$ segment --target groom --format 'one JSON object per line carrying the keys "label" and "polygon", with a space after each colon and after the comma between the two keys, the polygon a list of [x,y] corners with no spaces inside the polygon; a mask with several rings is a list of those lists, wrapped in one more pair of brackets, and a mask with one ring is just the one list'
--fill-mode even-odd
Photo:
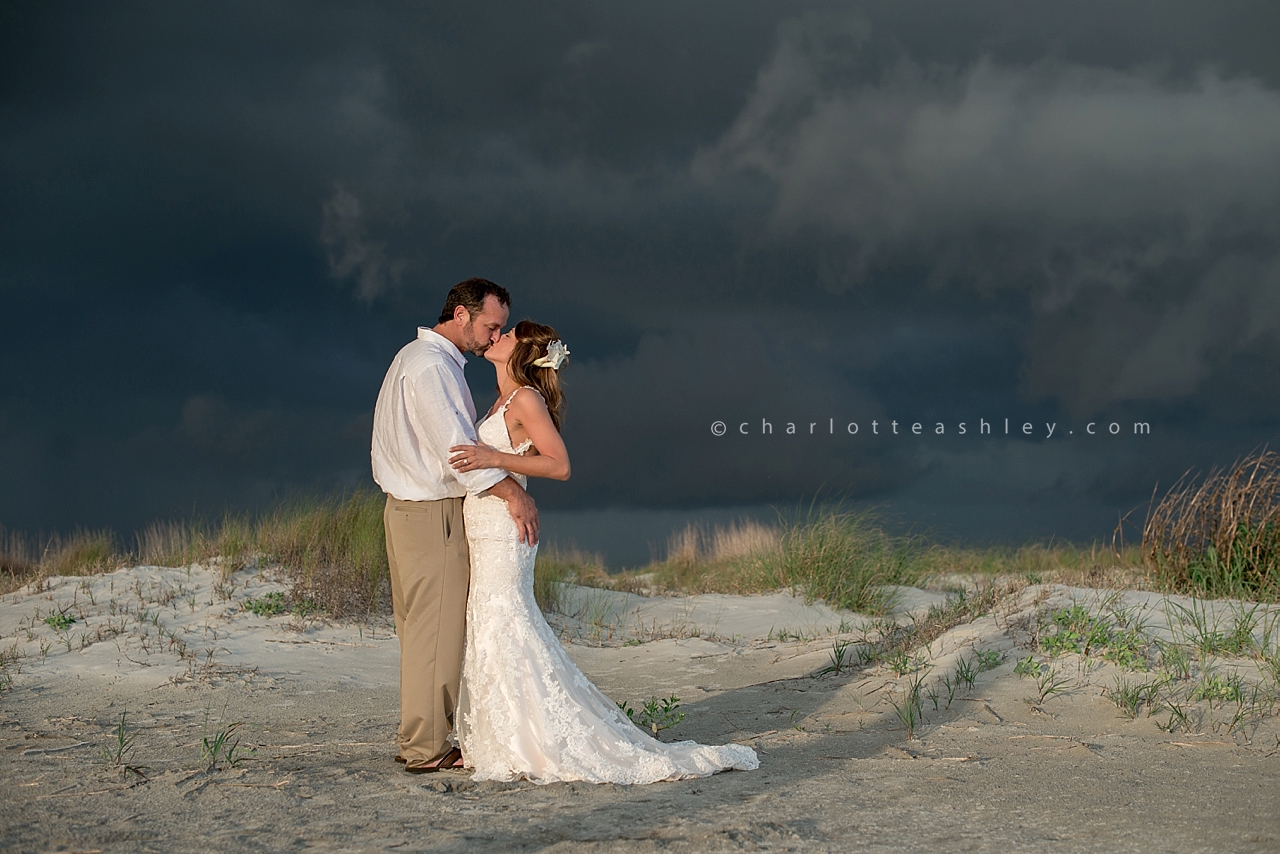
{"label": "groom", "polygon": [[447,463],[450,446],[476,443],[474,403],[463,375],[465,351],[480,356],[497,341],[510,313],[508,291],[487,280],[473,277],[451,288],[436,327],[419,327],[417,338],[399,351],[386,374],[375,407],[371,455],[374,479],[387,494],[384,521],[396,629],[401,648],[400,666],[401,708],[397,758],[413,773],[461,767],[461,754],[449,741],[460,681],[470,569],[462,507],[464,495],[492,494],[505,500],[523,543],[537,544],[538,512],[530,495],[500,468],[458,472]]}

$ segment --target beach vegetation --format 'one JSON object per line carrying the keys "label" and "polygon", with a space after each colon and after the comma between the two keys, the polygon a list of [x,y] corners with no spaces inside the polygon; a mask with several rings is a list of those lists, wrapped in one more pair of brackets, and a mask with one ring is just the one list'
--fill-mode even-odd
{"label": "beach vegetation", "polygon": [[374,489],[321,497],[305,497],[285,501],[262,513],[227,514],[215,521],[197,519],[154,523],[138,533],[131,544],[126,544],[108,531],[88,531],[34,538],[0,530],[0,593],[56,576],[85,576],[135,565],[179,567],[200,563],[219,568],[224,577],[217,594],[227,599],[236,587],[230,576],[249,565],[272,569],[289,586],[288,601],[312,603],[307,607],[333,617],[362,616],[390,612],[390,589],[382,517],[386,496]]}
{"label": "beach vegetation", "polygon": [[1280,596],[1280,455],[1266,449],[1245,456],[1226,469],[1214,468],[1203,478],[1187,473],[1157,501],[1152,500],[1142,528],[1141,556],[1154,581],[1164,589],[1213,598],[1231,598],[1255,601],[1276,601]]}
{"label": "beach vegetation", "polygon": [[586,586],[611,587],[603,558],[597,554],[585,552],[576,548],[551,545],[540,545],[535,561],[534,580],[534,596],[541,610],[546,613],[563,613],[565,605],[564,594],[564,584],[576,584]]}
{"label": "beach vegetation", "polygon": [[134,775],[142,780],[146,780],[149,767],[132,763],[132,757],[138,732],[128,730],[126,726],[126,713],[122,713],[119,721],[112,732],[113,742],[100,748],[102,756],[108,766],[119,770],[121,777]]}
{"label": "beach vegetation", "polygon": [[1048,619],[1039,636],[1039,647],[1042,652],[1055,657],[1070,653],[1086,656],[1097,654],[1128,670],[1147,670],[1147,650],[1150,644],[1140,626],[1132,625],[1127,628],[1118,628],[1115,621],[1105,613],[1094,613],[1077,602],[1067,608],[1055,610]]}
{"label": "beach vegetation", "polygon": [[912,741],[915,737],[916,731],[924,721],[924,712],[922,702],[922,686],[926,673],[920,673],[907,682],[900,695],[891,697],[889,701],[895,712],[896,717],[905,730],[907,739]]}
{"label": "beach vegetation", "polygon": [[[834,500],[778,512],[773,522],[747,519],[716,526],[690,524],[672,534],[662,555],[646,566],[611,571],[600,555],[544,543],[535,566],[535,598],[546,613],[561,610],[566,583],[651,595],[712,593],[749,594],[788,590],[809,600],[873,615],[891,612],[899,585],[921,586],[949,592],[971,590],[996,578],[1091,587],[1146,588],[1274,602],[1280,597],[1275,561],[1280,560],[1280,457],[1265,451],[1200,481],[1180,481],[1148,514],[1141,545],[1053,542],[1020,546],[967,546],[934,542],[922,534],[894,530],[875,512]],[[293,498],[258,513],[227,513],[220,518],[155,522],[127,543],[104,529],[37,537],[0,529],[0,593],[55,576],[86,576],[134,565],[179,567],[199,564],[219,570],[225,578],[216,593],[225,598],[236,590],[233,574],[247,566],[272,571],[288,588],[282,603],[301,616],[364,617],[390,613],[390,591],[382,516],[386,497],[374,489],[325,496]],[[1233,625],[1210,630],[1203,639],[1204,650],[1247,646],[1255,628],[1246,610]],[[1098,626],[1062,625],[1048,642],[1057,652],[1096,646]],[[1124,621],[1114,614],[1110,647],[1118,662],[1137,666],[1140,657],[1134,643],[1121,644]]]}
{"label": "beach vegetation", "polygon": [[690,524],[668,537],[664,556],[638,569],[588,575],[586,583],[652,595],[714,593],[751,594],[788,590],[807,599],[868,614],[884,614],[893,610],[897,585],[921,586],[952,593],[961,593],[996,578],[1017,578],[1026,583],[1056,582],[1081,586],[1141,587],[1147,585],[1138,548],[1134,545],[1117,551],[1098,542],[1086,547],[1067,542],[1034,543],[1023,546],[963,546],[930,542],[925,536],[909,532],[893,533],[873,510],[855,509],[837,501],[779,513],[772,525],[751,518],[716,526]]}
{"label": "beach vegetation", "polygon": [[59,610],[44,617],[43,622],[58,631],[64,631],[77,621],[75,617],[69,614],[64,610]]}
{"label": "beach vegetation", "polygon": [[1131,683],[1117,675],[1112,687],[1102,689],[1103,696],[1112,701],[1126,717],[1132,719],[1136,718],[1141,710],[1145,708],[1149,717],[1161,707],[1159,701],[1160,691],[1167,682],[1167,677],[1159,677],[1153,680]]}
{"label": "beach vegetation", "polygon": [[685,717],[685,713],[679,710],[681,702],[680,698],[673,694],[668,698],[651,697],[638,709],[633,709],[627,701],[618,704],[621,711],[634,723],[640,727],[650,729],[655,737],[663,730],[675,726]]}
{"label": "beach vegetation", "polygon": [[[851,511],[837,502],[779,515],[776,525],[746,519],[726,526],[687,526],[670,537],[665,557],[637,569],[610,572],[601,555],[545,544],[540,549],[535,570],[535,596],[545,612],[559,611],[561,585],[569,583],[651,595],[716,592],[745,594],[789,590],[835,607],[881,614],[893,605],[892,585],[919,584],[945,576],[1037,575],[1070,578],[1096,570],[1103,556],[1096,546],[1085,550],[1069,544],[1033,545],[1017,549],[928,545],[921,536],[888,533],[870,511]],[[248,566],[271,569],[290,587],[286,600],[331,617],[365,616],[390,612],[390,593],[382,518],[385,496],[373,489],[344,494],[288,500],[262,513],[227,514],[214,521],[198,519],[152,523],[126,544],[108,531],[80,531],[35,538],[0,530],[0,593],[55,576],[86,576],[134,565],[181,567],[199,563],[218,568],[225,577],[217,594],[225,599],[235,590],[231,575]]]}
{"label": "beach vegetation", "polygon": [[1047,699],[1051,696],[1064,692],[1068,685],[1070,679],[1060,674],[1054,667],[1050,666],[1041,669],[1039,673],[1034,676],[1038,693],[1032,704],[1037,707],[1043,706]]}
{"label": "beach vegetation", "polygon": [[245,752],[240,749],[240,730],[244,723],[240,722],[225,723],[225,708],[217,721],[210,721],[210,710],[206,708],[200,744],[200,762],[208,771],[217,771],[224,767],[235,767],[246,758]]}
{"label": "beach vegetation", "polygon": [[7,649],[0,649],[0,695],[2,695],[13,687],[14,679],[17,674],[21,672],[22,661],[25,655],[17,639],[14,639]]}
{"label": "beach vegetation", "polygon": [[976,652],[976,661],[979,671],[986,671],[994,669],[1002,663],[1004,659],[1004,655],[998,650],[994,649],[989,649]]}
{"label": "beach vegetation", "polygon": [[267,618],[286,613],[289,609],[284,600],[283,592],[273,591],[259,598],[249,599],[244,602],[245,609],[257,616]]}
{"label": "beach vegetation", "polygon": [[852,660],[854,656],[850,653],[851,641],[842,639],[834,642],[833,646],[830,652],[830,664],[819,671],[817,675],[838,675],[843,671],[853,666]]}
{"label": "beach vegetation", "polygon": [[956,668],[956,679],[959,684],[964,686],[966,690],[970,690],[974,687],[978,672],[973,659],[967,658],[963,656],[957,659]]}

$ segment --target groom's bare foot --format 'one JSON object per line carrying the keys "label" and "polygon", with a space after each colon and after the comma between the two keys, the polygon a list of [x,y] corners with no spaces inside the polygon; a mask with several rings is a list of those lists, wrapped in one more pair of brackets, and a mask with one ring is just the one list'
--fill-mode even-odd
{"label": "groom's bare foot", "polygon": [[444,756],[426,763],[410,765],[406,763],[405,772],[416,774],[423,773],[431,773],[446,770],[455,770],[464,768],[465,764],[461,752],[457,747],[452,747]]}

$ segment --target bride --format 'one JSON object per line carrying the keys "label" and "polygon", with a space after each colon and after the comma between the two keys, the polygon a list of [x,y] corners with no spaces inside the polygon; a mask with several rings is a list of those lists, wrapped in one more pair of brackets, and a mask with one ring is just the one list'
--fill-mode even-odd
{"label": "bride", "polygon": [[[755,751],[743,745],[705,746],[689,741],[663,744],[640,729],[583,675],[564,650],[534,601],[533,580],[536,547],[522,544],[502,498],[467,496],[463,509],[471,559],[471,582],[467,611],[465,651],[455,729],[466,767],[475,768],[474,780],[509,780],[524,778],[539,783],[575,780],[634,784],[703,776],[729,769],[751,770],[759,767]],[[570,473],[568,454],[559,432],[564,403],[558,373],[569,353],[551,327],[523,320],[484,353],[496,367],[500,394],[492,410],[476,428],[481,444],[452,447],[451,464],[459,471],[487,468],[504,468],[524,486],[528,476],[567,480]]]}

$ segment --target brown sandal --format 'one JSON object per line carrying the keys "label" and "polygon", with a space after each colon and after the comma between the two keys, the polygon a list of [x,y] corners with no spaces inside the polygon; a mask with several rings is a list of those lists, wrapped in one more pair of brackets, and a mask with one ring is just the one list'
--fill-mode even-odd
{"label": "brown sandal", "polygon": [[416,765],[405,765],[405,771],[412,774],[431,773],[460,769],[465,767],[461,751],[458,747],[453,747],[445,754],[432,764]]}

